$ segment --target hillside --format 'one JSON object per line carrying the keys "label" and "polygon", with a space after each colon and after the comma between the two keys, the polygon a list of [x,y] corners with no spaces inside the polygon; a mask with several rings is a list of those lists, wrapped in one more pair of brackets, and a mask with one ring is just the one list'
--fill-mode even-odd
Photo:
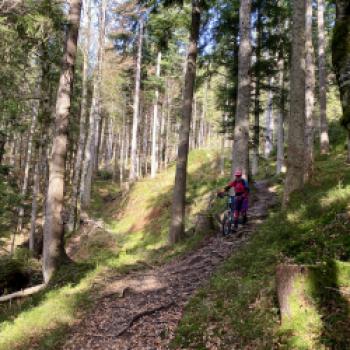
{"label": "hillside", "polygon": [[91,215],[93,219],[78,232],[68,238],[67,245],[74,263],[62,267],[46,291],[21,301],[1,306],[0,324],[0,349],[28,349],[28,347],[43,349],[55,349],[58,343],[63,341],[67,328],[73,325],[76,319],[92,304],[99,290],[111,276],[134,270],[144,269],[150,265],[157,265],[198,245],[203,235],[193,235],[195,216],[208,205],[208,194],[222,185],[226,181],[217,174],[217,155],[215,151],[205,150],[196,150],[190,154],[187,204],[188,216],[188,237],[181,243],[170,248],[167,244],[167,234],[169,222],[169,210],[171,202],[171,186],[174,174],[174,166],[169,167],[154,179],[144,179],[134,184],[128,193],[122,195],[118,188],[110,181],[102,180],[96,181]]}
{"label": "hillside", "polygon": [[[350,279],[350,213],[349,209],[350,195],[350,169],[346,162],[345,155],[337,153],[327,157],[319,156],[315,165],[315,175],[311,183],[293,196],[291,204],[287,211],[282,211],[280,206],[276,206],[249,244],[225,262],[220,270],[189,304],[177,332],[173,348],[198,349],[272,349],[276,348],[289,349],[350,349],[349,331],[350,327],[349,303]],[[297,294],[291,306],[293,310],[291,319],[281,325],[277,296],[276,273],[277,266],[282,263],[308,266],[311,272],[303,282],[304,303]]]}

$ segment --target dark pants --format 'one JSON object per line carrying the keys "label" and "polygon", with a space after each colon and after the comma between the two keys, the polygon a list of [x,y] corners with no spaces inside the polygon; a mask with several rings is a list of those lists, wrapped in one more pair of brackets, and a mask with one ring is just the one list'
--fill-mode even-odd
{"label": "dark pants", "polygon": [[244,220],[246,220],[246,218],[248,207],[248,198],[243,196],[243,195],[234,196],[236,197],[231,197],[230,200],[230,207],[233,212],[234,218],[234,223],[236,227],[238,224],[239,215],[241,214]]}

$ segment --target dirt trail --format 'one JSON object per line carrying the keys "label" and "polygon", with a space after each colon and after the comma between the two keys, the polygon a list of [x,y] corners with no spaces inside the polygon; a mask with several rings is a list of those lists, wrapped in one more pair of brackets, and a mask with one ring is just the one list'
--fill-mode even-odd
{"label": "dirt trail", "polygon": [[89,350],[93,349],[108,350],[150,350],[167,349],[182,315],[184,307],[190,298],[209,278],[212,273],[217,269],[218,265],[249,239],[255,228],[267,215],[269,206],[274,202],[275,196],[266,183],[262,181],[256,184],[257,192],[257,199],[249,211],[249,223],[239,231],[241,237],[234,235],[224,238],[220,235],[210,237],[204,241],[198,249],[178,258],[163,266],[127,275],[123,277],[119,276],[112,280],[104,290],[93,310],[87,315],[75,326],[62,349],[67,350]]}

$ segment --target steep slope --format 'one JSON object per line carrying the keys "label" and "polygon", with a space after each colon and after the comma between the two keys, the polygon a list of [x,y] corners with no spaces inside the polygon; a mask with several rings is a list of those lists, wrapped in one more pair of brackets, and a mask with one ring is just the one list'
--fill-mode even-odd
{"label": "steep slope", "polygon": [[[174,348],[195,349],[312,349],[350,349],[349,333],[350,327],[349,299],[350,281],[350,215],[349,211],[350,193],[350,170],[345,161],[345,155],[338,152],[327,157],[320,157],[316,163],[315,177],[311,183],[293,196],[289,209],[284,212],[277,206],[249,244],[231,258],[227,260],[221,269],[211,280],[210,285],[200,291],[187,307],[173,343]],[[295,300],[291,306],[295,316],[281,326],[277,299],[276,268],[281,263],[307,265],[312,267],[312,272],[305,283],[305,300]]]}
{"label": "steep slope", "polygon": [[[167,233],[169,221],[169,211],[174,173],[173,165],[154,179],[145,179],[136,183],[123,197],[113,183],[101,180],[97,181],[94,191],[94,201],[91,211],[92,219],[87,222],[78,233],[67,239],[70,253],[74,259],[74,263],[62,267],[51,283],[48,289],[25,300],[20,300],[14,303],[0,305],[0,350],[29,348],[56,349],[59,343],[63,340],[67,330],[74,323],[81,313],[85,312],[98,293],[98,290],[103,288],[110,277],[130,271],[144,269],[150,264],[159,264],[198,245],[203,235],[193,235],[192,229],[188,231],[188,236],[182,243],[172,247],[167,246]],[[207,193],[223,184],[226,180],[217,176],[217,155],[215,151],[198,150],[191,153],[189,163],[188,196],[188,229],[193,226],[195,215],[208,204]]]}

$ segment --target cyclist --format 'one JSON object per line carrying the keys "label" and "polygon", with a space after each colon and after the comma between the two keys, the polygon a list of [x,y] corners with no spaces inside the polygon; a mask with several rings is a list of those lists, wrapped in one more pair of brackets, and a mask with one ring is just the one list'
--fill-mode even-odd
{"label": "cyclist", "polygon": [[218,193],[219,197],[220,196],[232,189],[234,190],[234,196],[230,196],[230,207],[233,212],[234,218],[234,230],[237,230],[238,226],[239,217],[241,213],[242,218],[242,222],[244,225],[247,221],[248,199],[249,189],[247,181],[242,178],[242,171],[238,169],[234,172],[235,179],[229,183],[225,186],[224,191]]}

